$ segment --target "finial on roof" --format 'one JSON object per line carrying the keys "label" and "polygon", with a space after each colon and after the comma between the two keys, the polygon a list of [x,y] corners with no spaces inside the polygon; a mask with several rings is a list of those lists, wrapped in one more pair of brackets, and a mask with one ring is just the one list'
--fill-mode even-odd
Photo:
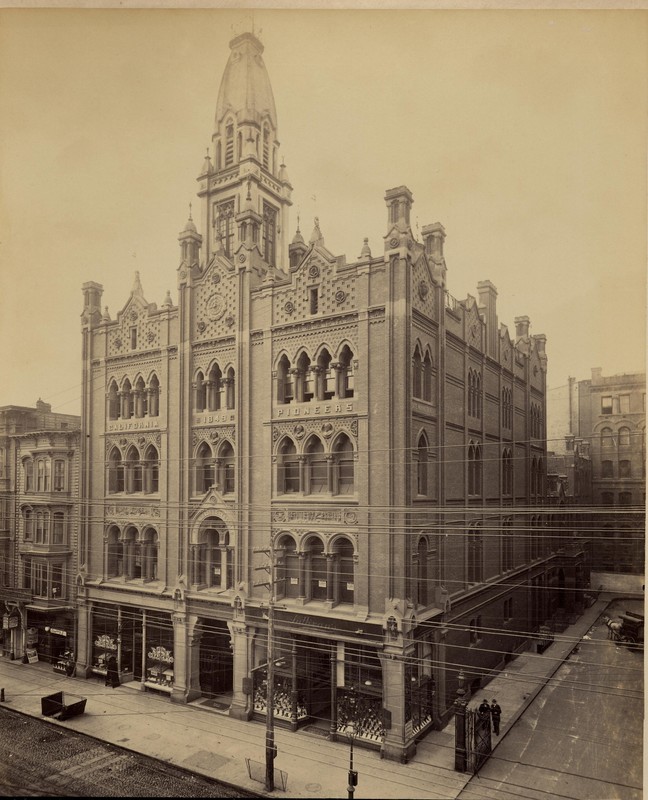
{"label": "finial on roof", "polygon": [[205,158],[201,172],[201,175],[210,174],[212,171],[212,166],[209,152],[209,148],[207,148]]}
{"label": "finial on roof", "polygon": [[192,204],[190,201],[189,206],[189,216],[183,232],[197,233],[197,230],[192,218]]}
{"label": "finial on roof", "polygon": [[371,258],[371,250],[368,243],[368,237],[365,237],[363,246],[361,251],[360,258],[362,259]]}
{"label": "finial on roof", "polygon": [[107,304],[104,308],[104,312],[102,316],[102,321],[105,322],[110,322],[111,320],[108,307]]}
{"label": "finial on roof", "polygon": [[162,305],[163,308],[168,308],[172,307],[172,302],[170,292],[170,290],[167,290],[165,298]]}
{"label": "finial on roof", "polygon": [[298,214],[297,219],[297,227],[296,232],[292,241],[292,244],[305,244],[303,237],[300,230],[300,218]]}
{"label": "finial on roof", "polygon": [[314,221],[314,228],[310,238],[310,244],[317,244],[324,247],[324,239],[321,232],[319,225],[319,218],[315,216]]}
{"label": "finial on roof", "polygon": [[134,282],[131,293],[134,294],[142,294],[142,287],[140,279],[140,275],[139,271],[135,271],[135,277]]}

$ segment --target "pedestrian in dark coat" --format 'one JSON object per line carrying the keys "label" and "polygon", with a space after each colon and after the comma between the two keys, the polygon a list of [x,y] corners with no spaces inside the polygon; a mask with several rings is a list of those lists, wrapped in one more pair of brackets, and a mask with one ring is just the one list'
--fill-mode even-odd
{"label": "pedestrian in dark coat", "polygon": [[114,688],[120,686],[118,667],[117,662],[114,656],[111,656],[107,662],[107,672],[105,685]]}
{"label": "pedestrian in dark coat", "polygon": [[490,722],[491,708],[487,700],[485,698],[481,704],[478,708],[478,712],[481,718],[488,719],[490,729]]}
{"label": "pedestrian in dark coat", "polygon": [[491,717],[493,725],[493,728],[495,735],[499,735],[500,728],[501,708],[495,699],[493,699],[490,709]]}

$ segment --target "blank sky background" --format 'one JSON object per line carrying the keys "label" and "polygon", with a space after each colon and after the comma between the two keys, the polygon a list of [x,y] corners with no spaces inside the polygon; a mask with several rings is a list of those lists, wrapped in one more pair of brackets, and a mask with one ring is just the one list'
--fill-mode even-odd
{"label": "blank sky background", "polygon": [[[276,100],[281,148],[294,189],[291,234],[299,208],[302,232],[308,238],[316,214],[329,250],[355,260],[367,235],[374,255],[381,253],[386,226],[385,189],[404,184],[414,193],[413,228],[439,220],[445,226],[449,292],[459,298],[475,293],[478,280],[489,279],[498,287],[498,317],[514,333],[514,316],[529,315],[532,333],[546,333],[550,387],[564,385],[569,374],[583,380],[596,365],[607,374],[645,369],[646,165],[648,15],[643,11],[268,11],[253,13]],[[104,301],[113,317],[127,302],[135,271],[139,269],[146,299],[160,305],[168,288],[176,302],[177,235],[185,224],[190,200],[197,212],[196,179],[211,138],[217,94],[232,36],[251,26],[251,11],[203,10],[5,10],[0,10],[0,404],[32,405],[40,396],[62,412],[79,413],[81,284],[90,279],[104,284]]]}

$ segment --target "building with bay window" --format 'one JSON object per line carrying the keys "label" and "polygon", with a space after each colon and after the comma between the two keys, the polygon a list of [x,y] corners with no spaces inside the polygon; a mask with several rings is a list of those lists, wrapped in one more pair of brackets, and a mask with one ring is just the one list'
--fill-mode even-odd
{"label": "building with bay window", "polygon": [[385,757],[406,760],[429,728],[447,721],[462,667],[474,689],[525,644],[527,637],[556,614],[560,596],[557,556],[544,528],[546,337],[531,334],[528,317],[516,317],[514,334],[497,321],[497,289],[487,280],[461,301],[448,292],[443,225],[427,224],[418,238],[410,224],[413,195],[404,185],[386,191],[385,238],[375,256],[365,238],[358,257],[350,261],[328,250],[317,218],[307,241],[300,230],[288,235],[292,186],[278,152],[277,114],[259,40],[248,32],[234,39],[218,96],[212,142],[198,177],[199,222],[190,217],[179,237],[178,303],[168,295],[160,307],[146,301],[139,276],[114,319],[102,305],[102,284],[84,283],[81,526],[77,590],[80,670],[102,676],[107,656],[116,654],[123,679],[182,703],[211,703],[242,719],[264,719],[268,618],[267,568],[274,577],[276,678],[274,713],[278,721],[294,728],[310,720],[337,736],[354,713],[361,721],[358,741],[380,748]]}
{"label": "building with bay window", "polygon": [[35,407],[5,406],[0,409],[0,596],[3,614],[2,655],[14,659],[30,658],[52,662],[55,668],[66,652],[74,651],[76,550],[78,543],[77,505],[79,484],[79,416],[52,412],[50,405],[39,400]]}

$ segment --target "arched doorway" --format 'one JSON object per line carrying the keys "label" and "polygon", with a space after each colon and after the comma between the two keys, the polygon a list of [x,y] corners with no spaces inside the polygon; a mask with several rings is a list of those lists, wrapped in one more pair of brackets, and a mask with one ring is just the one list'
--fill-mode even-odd
{"label": "arched doorway", "polygon": [[197,627],[200,635],[199,680],[201,695],[211,699],[225,695],[231,695],[233,688],[233,658],[230,633],[226,621],[202,619]]}

